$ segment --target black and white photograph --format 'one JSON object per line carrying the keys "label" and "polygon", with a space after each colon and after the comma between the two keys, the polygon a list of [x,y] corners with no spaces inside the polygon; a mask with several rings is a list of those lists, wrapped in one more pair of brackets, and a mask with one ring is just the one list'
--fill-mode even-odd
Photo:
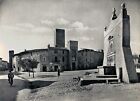
{"label": "black and white photograph", "polygon": [[0,0],[0,101],[140,101],[140,28],[140,0]]}

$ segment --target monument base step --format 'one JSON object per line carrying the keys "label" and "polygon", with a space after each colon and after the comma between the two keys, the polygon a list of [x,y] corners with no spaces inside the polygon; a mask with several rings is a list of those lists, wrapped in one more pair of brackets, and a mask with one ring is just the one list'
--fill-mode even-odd
{"label": "monument base step", "polygon": [[96,78],[117,78],[117,75],[97,75]]}
{"label": "monument base step", "polygon": [[87,78],[83,78],[85,79],[81,78],[80,83],[81,86],[90,84],[99,83],[106,83],[107,84],[115,82],[116,83],[120,83],[120,79],[116,78],[93,78],[95,79]]}

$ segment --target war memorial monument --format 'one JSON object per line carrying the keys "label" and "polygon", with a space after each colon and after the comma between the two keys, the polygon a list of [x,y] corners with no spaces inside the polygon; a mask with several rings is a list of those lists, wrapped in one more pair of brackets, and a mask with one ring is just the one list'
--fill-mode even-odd
{"label": "war memorial monument", "polygon": [[138,82],[138,79],[135,66],[134,67],[134,63],[131,49],[130,44],[130,17],[127,13],[127,11],[125,3],[123,3],[122,6],[121,12],[117,17],[115,7],[114,9],[110,24],[106,27],[105,26],[104,35],[104,59],[103,66],[101,67],[99,67],[99,73],[105,75],[117,75],[117,76],[122,82],[129,83]]}

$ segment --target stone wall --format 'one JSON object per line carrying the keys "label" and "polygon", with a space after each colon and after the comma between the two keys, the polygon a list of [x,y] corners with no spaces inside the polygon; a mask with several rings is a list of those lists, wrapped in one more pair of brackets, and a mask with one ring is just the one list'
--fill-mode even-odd
{"label": "stone wall", "polygon": [[103,50],[102,52],[96,51],[89,49],[85,49],[78,51],[78,69],[95,69],[98,67],[96,66],[101,66],[103,63]]}
{"label": "stone wall", "polygon": [[34,70],[37,71],[42,71],[42,66],[46,65],[47,67],[48,63],[48,52],[47,51],[49,50],[45,49],[39,49],[35,50],[30,50],[24,51],[18,54],[15,54],[14,58],[13,59],[13,64],[15,65],[16,69],[16,71],[23,71],[23,67],[22,69],[19,63],[20,60],[27,59],[34,59],[38,61],[39,63],[36,69]]}
{"label": "stone wall", "polygon": [[56,71],[56,70],[58,67],[59,65],[61,68],[61,70],[70,70],[69,67],[69,50],[65,48],[55,47],[51,47],[48,49],[49,51],[48,55],[49,53],[48,58],[49,62],[51,67],[49,67],[53,70],[51,71]]}
{"label": "stone wall", "polygon": [[8,62],[1,59],[3,58],[0,58],[0,59],[0,71],[4,71],[8,69]]}
{"label": "stone wall", "polygon": [[31,50],[22,52],[18,54],[15,54],[14,58],[13,59],[13,64],[14,64],[16,68],[15,70],[18,71],[23,71],[23,70],[19,64],[19,61],[23,59],[34,59],[38,61],[39,63],[37,67],[38,68],[34,70],[37,71],[55,71],[58,69],[54,68],[60,66],[62,70],[70,70],[69,67],[69,63],[68,56],[69,52],[68,50],[64,48],[54,47],[50,47],[47,49],[43,49]]}

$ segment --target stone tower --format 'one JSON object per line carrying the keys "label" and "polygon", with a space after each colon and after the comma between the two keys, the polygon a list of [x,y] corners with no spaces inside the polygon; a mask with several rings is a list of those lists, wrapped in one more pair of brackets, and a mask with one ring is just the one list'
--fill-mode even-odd
{"label": "stone tower", "polygon": [[9,53],[9,70],[13,70],[13,62],[14,50],[10,50]]}
{"label": "stone tower", "polygon": [[121,12],[117,18],[116,13],[115,15],[116,9],[113,13],[113,15],[110,23],[108,27],[105,27],[104,36],[104,60],[103,65],[106,66],[115,66],[116,68],[116,72],[118,77],[122,79],[122,81],[128,83],[133,82],[137,82],[138,80],[137,74],[136,72],[136,68],[135,68],[132,54],[130,44],[130,17],[127,13],[127,8],[126,10],[125,4],[122,4],[122,7]]}
{"label": "stone tower", "polygon": [[65,30],[63,29],[56,29],[55,38],[55,47],[65,47]]}
{"label": "stone tower", "polygon": [[77,57],[78,59],[78,41],[74,41],[70,40],[68,43],[68,47],[70,51],[69,52],[69,61],[71,70],[76,70],[78,66],[78,62],[77,64],[78,60]]}

